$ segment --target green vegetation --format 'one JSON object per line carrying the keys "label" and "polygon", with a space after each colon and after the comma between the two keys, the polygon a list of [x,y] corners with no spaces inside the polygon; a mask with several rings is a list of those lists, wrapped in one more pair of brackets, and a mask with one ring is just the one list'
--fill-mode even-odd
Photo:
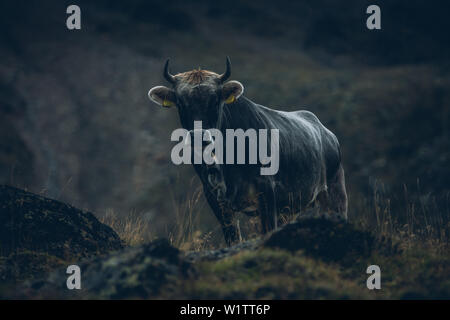
{"label": "green vegetation", "polygon": [[[197,276],[181,282],[179,296],[206,299],[418,299],[448,299],[450,295],[450,252],[448,244],[430,240],[425,242],[419,240],[380,237],[374,238],[365,251],[354,250],[355,242],[371,238],[370,232],[355,229],[351,226],[339,227],[334,226],[328,229],[328,237],[320,234],[315,238],[314,229],[309,223],[306,227],[310,234],[301,231],[297,237],[285,229],[271,237],[263,248],[252,251],[244,250],[237,254],[220,260],[200,262],[197,266]],[[381,267],[381,290],[367,290],[366,281],[369,276],[366,272],[367,267],[374,264]],[[272,242],[281,240],[283,236],[297,243],[297,247],[301,249],[295,251],[283,249],[288,243],[280,242],[278,248],[266,247]],[[320,246],[339,252],[334,261],[330,261],[330,256],[326,250],[321,250]],[[317,246],[309,247],[308,241],[312,242],[317,241]]]}
{"label": "green vegetation", "polygon": [[357,299],[370,297],[366,289],[355,281],[343,278],[341,272],[336,265],[324,263],[305,256],[301,252],[291,253],[283,250],[263,249],[255,251],[246,251],[219,261],[211,262],[202,262],[198,267],[199,276],[194,279],[188,280],[181,284],[186,297],[191,297],[195,299],[346,299],[350,298]]}
{"label": "green vegetation", "polygon": [[[360,220],[357,228],[353,224],[339,225],[326,221],[312,220],[299,226],[294,221],[265,240],[255,235],[252,240],[264,245],[249,249],[243,248],[236,253],[217,257],[214,251],[207,250],[213,248],[209,240],[202,241],[201,232],[197,230],[183,236],[193,242],[184,242],[180,244],[182,248],[194,250],[189,255],[202,257],[194,261],[193,270],[188,277],[183,277],[168,283],[155,298],[234,299],[426,299],[450,299],[450,249],[448,241],[449,226],[442,226],[439,230],[427,229],[416,229],[417,233],[412,232],[413,227],[407,224],[400,227],[386,214],[379,219],[379,225],[368,225],[366,221]],[[381,290],[367,290],[366,281],[369,276],[365,271],[369,265],[378,265],[381,269]]]}
{"label": "green vegetation", "polygon": [[[423,248],[415,247],[398,254],[387,256],[376,252],[366,259],[355,260],[354,264],[345,268],[336,263],[325,263],[320,260],[307,257],[300,251],[292,253],[282,250],[265,249],[252,252],[248,251],[219,261],[201,263],[198,268],[199,276],[194,279],[186,281],[181,284],[185,297],[208,299],[370,299],[377,299],[450,298],[450,281],[449,277],[450,265],[449,251],[443,252]],[[376,264],[380,266],[382,274],[382,289],[370,291],[366,287],[367,274],[365,269],[372,264]]]}

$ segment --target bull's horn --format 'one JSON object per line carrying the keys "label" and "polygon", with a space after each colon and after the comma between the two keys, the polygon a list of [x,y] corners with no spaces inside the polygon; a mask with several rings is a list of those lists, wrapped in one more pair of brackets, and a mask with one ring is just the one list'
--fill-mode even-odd
{"label": "bull's horn", "polygon": [[230,59],[227,55],[226,60],[226,71],[222,74],[219,77],[221,83],[225,82],[230,76],[231,74],[231,64]]}
{"label": "bull's horn", "polygon": [[163,74],[165,78],[169,83],[174,84],[176,83],[176,81],[175,77],[171,74],[170,75],[169,68],[169,63],[170,59],[167,59],[164,68],[164,72]]}

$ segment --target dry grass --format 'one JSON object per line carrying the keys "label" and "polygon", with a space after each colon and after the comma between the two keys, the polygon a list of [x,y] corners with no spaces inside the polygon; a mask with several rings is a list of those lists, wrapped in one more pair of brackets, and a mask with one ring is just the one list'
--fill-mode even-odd
{"label": "dry grass", "polygon": [[[387,193],[382,183],[375,183],[372,187],[372,194],[369,198],[360,195],[353,197],[349,214],[349,221],[364,230],[369,230],[380,239],[390,239],[399,243],[404,249],[409,249],[418,245],[432,248],[435,252],[449,249],[450,223],[449,201],[445,209],[437,205],[434,197],[426,196],[410,195],[405,185],[402,202],[400,207],[398,198]],[[215,220],[213,214],[204,209],[207,205],[204,200],[201,186],[195,184],[193,178],[185,195],[181,198],[172,197],[175,219],[167,228],[165,234],[157,234],[151,230],[151,222],[145,220],[135,212],[125,216],[118,215],[109,210],[100,220],[114,229],[126,244],[132,246],[149,242],[157,237],[166,237],[172,245],[186,251],[198,251],[217,248],[224,246],[220,225]],[[258,217],[248,217],[243,214],[236,214],[242,242],[260,236],[260,225]],[[300,213],[295,214],[281,214],[279,221],[283,224],[291,222],[297,218]],[[392,206],[393,198],[395,198],[395,210]],[[420,190],[419,183],[416,189]]]}
{"label": "dry grass", "polygon": [[[400,243],[402,247],[410,249],[415,246],[426,247],[435,251],[448,250],[450,237],[450,225],[449,198],[446,199],[446,205],[438,205],[435,197],[420,194],[420,183],[417,182],[417,193],[413,195],[409,192],[407,187],[404,186],[403,200],[386,193],[384,184],[376,182],[372,189],[372,197],[368,198],[357,198],[353,206],[353,210],[350,221],[364,229],[373,232],[379,239],[391,239]],[[392,207],[395,199],[396,209]]]}
{"label": "dry grass", "polygon": [[173,224],[167,235],[170,243],[175,246],[183,250],[191,250],[198,251],[213,248],[213,242],[212,235],[214,231],[202,231],[201,224],[201,219],[199,212],[204,212],[203,208],[205,204],[202,200],[203,192],[202,187],[198,185],[195,185],[194,179],[191,179],[188,191],[184,198],[177,200],[173,194],[172,197],[173,205],[175,212],[175,218],[176,222]]}
{"label": "dry grass", "polygon": [[131,214],[125,216],[121,216],[117,214],[112,210],[108,210],[103,217],[99,219],[101,222],[111,227],[119,236],[123,240],[126,245],[131,246],[137,245],[149,242],[155,238],[154,233],[150,230],[150,226],[149,222],[145,221],[142,216],[135,212],[129,213]]}
{"label": "dry grass", "polygon": [[101,222],[109,226],[116,232],[126,245],[131,246],[147,243],[158,237],[166,237],[172,245],[183,250],[194,250],[196,251],[208,249],[215,247],[213,236],[214,232],[220,232],[218,224],[213,230],[202,230],[202,226],[203,222],[200,216],[205,204],[202,199],[203,193],[201,186],[196,186],[192,178],[189,190],[183,198],[177,199],[172,193],[172,199],[175,216],[173,222],[168,225],[166,231],[162,234],[158,234],[151,229],[151,221],[144,220],[143,216],[135,212],[125,215],[118,214],[111,210],[107,210],[105,214],[99,218]]}

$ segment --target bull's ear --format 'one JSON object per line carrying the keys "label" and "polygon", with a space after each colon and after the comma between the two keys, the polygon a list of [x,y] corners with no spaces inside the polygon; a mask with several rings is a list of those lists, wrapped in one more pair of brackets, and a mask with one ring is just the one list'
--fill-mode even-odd
{"label": "bull's ear", "polygon": [[223,86],[222,91],[222,95],[223,99],[226,104],[230,104],[232,103],[240,97],[244,91],[244,87],[243,86],[240,82],[233,80],[226,82]]}
{"label": "bull's ear", "polygon": [[174,91],[164,86],[156,86],[149,91],[148,95],[150,99],[151,100],[160,105],[168,108],[176,105],[175,100],[176,102],[176,99]]}

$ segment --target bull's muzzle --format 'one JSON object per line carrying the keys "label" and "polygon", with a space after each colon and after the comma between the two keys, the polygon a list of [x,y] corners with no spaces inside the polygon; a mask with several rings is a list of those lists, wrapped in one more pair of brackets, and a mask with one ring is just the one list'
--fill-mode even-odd
{"label": "bull's muzzle", "polygon": [[[214,144],[214,140],[210,131],[209,130],[201,129],[196,129],[188,131],[184,140],[186,146],[191,146],[193,149],[194,153],[201,157],[202,157],[204,148],[205,147],[210,144]],[[200,136],[201,142],[202,143],[196,144],[192,142],[197,136]],[[203,144],[206,143],[206,145]]]}

